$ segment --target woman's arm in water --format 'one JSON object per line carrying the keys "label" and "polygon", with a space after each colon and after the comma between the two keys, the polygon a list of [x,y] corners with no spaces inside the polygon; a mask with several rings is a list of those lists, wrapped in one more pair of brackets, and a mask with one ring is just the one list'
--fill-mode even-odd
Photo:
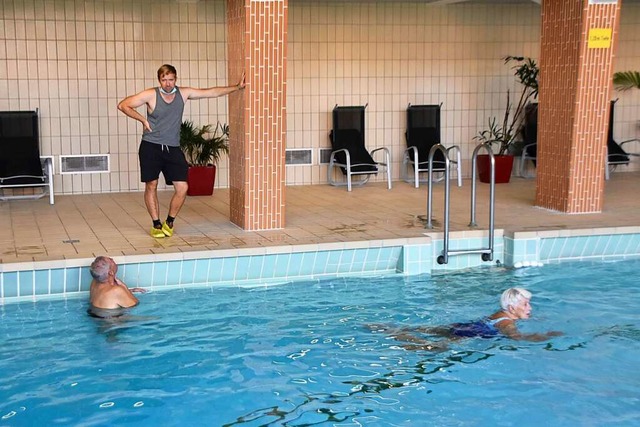
{"label": "woman's arm in water", "polygon": [[535,342],[540,342],[545,341],[555,336],[560,336],[564,334],[559,331],[551,331],[544,333],[534,333],[524,334],[519,331],[514,321],[510,320],[506,320],[499,322],[496,326],[501,333],[511,339]]}

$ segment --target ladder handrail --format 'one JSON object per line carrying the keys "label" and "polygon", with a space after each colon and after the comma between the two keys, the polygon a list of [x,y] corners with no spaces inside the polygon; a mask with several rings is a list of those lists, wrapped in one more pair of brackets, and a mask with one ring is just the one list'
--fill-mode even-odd
{"label": "ladder handrail", "polygon": [[450,195],[449,168],[450,161],[447,149],[441,144],[436,144],[430,149],[429,156],[428,183],[427,212],[427,221],[426,228],[433,229],[432,219],[433,175],[433,159],[436,152],[442,151],[445,162],[445,195],[443,241],[443,251],[441,256],[439,256],[437,262],[440,264],[447,264],[449,255],[455,255],[477,253],[481,254],[483,261],[493,261],[494,243],[495,191],[495,158],[489,142],[477,146],[473,152],[472,161],[471,217],[469,226],[474,227],[478,225],[475,223],[476,199],[476,161],[478,153],[481,149],[487,150],[490,160],[490,190],[489,247],[485,248],[458,250],[449,250]]}
{"label": "ladder handrail", "polygon": [[428,175],[428,203],[427,226],[429,228],[434,228],[431,221],[432,213],[432,201],[433,171],[433,159],[436,152],[441,151],[445,160],[445,175],[444,179],[445,183],[445,195],[444,218],[444,235],[443,250],[444,262],[448,263],[449,231],[449,223],[450,215],[449,211],[450,207],[450,194],[449,169],[450,161],[447,149],[441,144],[437,144],[431,147],[429,154]]}
{"label": "ladder handrail", "polygon": [[449,204],[449,174],[450,176],[449,168],[450,162],[446,148],[441,144],[434,144],[429,151],[428,166],[428,189],[427,212],[427,228],[434,228],[431,221],[432,213],[432,198],[433,176],[433,159],[435,154],[438,150],[442,152],[445,160],[445,176],[444,180],[445,182],[445,225],[448,229],[448,222],[449,214],[448,210]]}
{"label": "ladder handrail", "polygon": [[472,170],[471,203],[471,216],[469,226],[472,227],[477,227],[476,218],[476,173],[478,152],[483,148],[487,153],[490,160],[490,188],[489,225],[489,261],[493,260],[494,239],[495,193],[495,158],[491,146],[492,140],[478,146],[474,150],[472,157]]}

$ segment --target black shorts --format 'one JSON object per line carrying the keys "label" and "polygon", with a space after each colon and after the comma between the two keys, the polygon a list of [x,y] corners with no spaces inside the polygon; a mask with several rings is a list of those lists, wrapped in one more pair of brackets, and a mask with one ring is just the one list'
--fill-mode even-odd
{"label": "black shorts", "polygon": [[141,182],[150,182],[158,179],[161,171],[163,174],[167,185],[172,185],[174,181],[187,181],[188,168],[188,164],[180,147],[173,147],[152,143],[142,140],[139,149],[139,155],[141,178]]}

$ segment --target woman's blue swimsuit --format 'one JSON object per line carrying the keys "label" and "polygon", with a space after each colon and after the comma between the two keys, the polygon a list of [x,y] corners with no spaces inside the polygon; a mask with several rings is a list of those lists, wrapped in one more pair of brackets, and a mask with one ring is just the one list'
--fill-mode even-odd
{"label": "woman's blue swimsuit", "polygon": [[478,337],[487,338],[494,337],[499,334],[499,330],[494,326],[501,321],[508,320],[507,316],[494,319],[489,319],[487,318],[472,322],[464,323],[455,323],[451,325],[451,335],[458,337]]}

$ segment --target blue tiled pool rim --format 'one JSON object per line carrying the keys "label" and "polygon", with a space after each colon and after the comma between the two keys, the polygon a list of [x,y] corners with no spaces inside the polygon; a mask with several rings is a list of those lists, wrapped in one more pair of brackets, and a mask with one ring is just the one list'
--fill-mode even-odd
{"label": "blue tiled pool rim", "polygon": [[[509,267],[525,262],[552,263],[568,261],[640,258],[640,226],[597,229],[520,232],[505,232],[496,229],[493,261],[483,262],[478,254],[452,256],[447,265],[438,265],[436,260],[443,247],[442,233],[425,233],[423,237],[368,241],[330,243],[243,249],[113,257],[119,266],[118,276],[131,287],[144,287],[150,289],[196,286],[260,286],[294,281],[358,275],[365,276],[399,274],[409,275],[438,273],[447,271],[500,264]],[[91,280],[89,266],[93,259],[66,260],[5,264],[0,265],[0,305],[16,301],[72,296],[88,292]],[[487,245],[488,231],[452,232],[450,243],[450,249],[473,248]]]}

